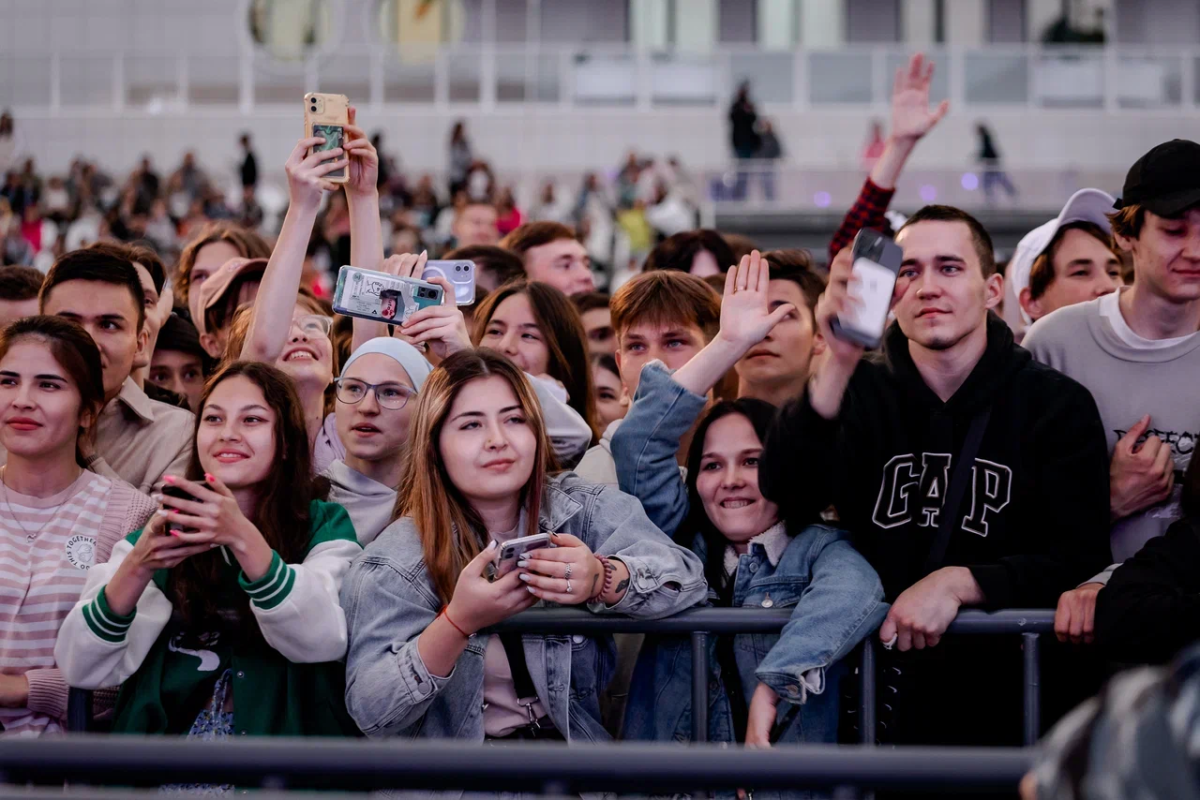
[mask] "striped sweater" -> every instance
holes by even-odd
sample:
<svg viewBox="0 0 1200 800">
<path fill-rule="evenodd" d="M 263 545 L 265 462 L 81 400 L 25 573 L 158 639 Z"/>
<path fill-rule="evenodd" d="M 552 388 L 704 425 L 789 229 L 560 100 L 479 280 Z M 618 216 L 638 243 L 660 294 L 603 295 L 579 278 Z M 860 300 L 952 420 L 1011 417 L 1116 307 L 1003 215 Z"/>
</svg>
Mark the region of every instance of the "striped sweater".
<svg viewBox="0 0 1200 800">
<path fill-rule="evenodd" d="M 106 561 L 114 545 L 130 531 L 140 528 L 155 510 L 151 500 L 129 485 L 85 470 L 71 486 L 52 497 L 40 498 L 22 495 L 0 485 L 0 671 L 12 675 L 25 674 L 29 684 L 27 708 L 0 708 L 0 722 L 6 735 L 37 735 L 60 730 L 66 714 L 68 687 L 56 665 L 54 650 L 59 628 L 83 590 L 91 566 Z"/>
</svg>

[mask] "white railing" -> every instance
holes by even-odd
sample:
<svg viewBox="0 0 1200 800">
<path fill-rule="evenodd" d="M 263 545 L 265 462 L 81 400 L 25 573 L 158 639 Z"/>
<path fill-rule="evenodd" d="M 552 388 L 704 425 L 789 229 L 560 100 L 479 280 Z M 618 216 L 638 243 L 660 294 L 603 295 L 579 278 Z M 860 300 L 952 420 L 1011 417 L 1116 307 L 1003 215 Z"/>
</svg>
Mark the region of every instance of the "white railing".
<svg viewBox="0 0 1200 800">
<path fill-rule="evenodd" d="M 723 107 L 741 80 L 750 80 L 756 99 L 767 109 L 883 109 L 889 98 L 893 71 L 907 59 L 909 50 L 887 46 L 771 52 L 750 47 L 719 48 L 710 53 L 652 52 L 621 46 L 508 46 L 460 45 L 427 48 L 360 46 L 293 64 L 278 63 L 260 51 L 243 48 L 220 54 L 184 50 L 121 52 L 99 50 L 0 55 L 0 107 L 65 114 L 139 111 L 168 114 L 213 108 L 238 108 L 244 113 L 267 107 L 297 104 L 306 91 L 340 92 L 371 110 L 400 107 L 417 111 L 474 108 L 486 111 L 533 106 L 566 109 L 627 107 L 633 109 Z M 1200 49 L 994 45 L 965 49 L 941 46 L 928 52 L 938 65 L 931 90 L 934 101 L 949 97 L 958 107 L 983 110 L 1083 109 L 1111 112 L 1153 110 L 1200 114 Z"/>
</svg>

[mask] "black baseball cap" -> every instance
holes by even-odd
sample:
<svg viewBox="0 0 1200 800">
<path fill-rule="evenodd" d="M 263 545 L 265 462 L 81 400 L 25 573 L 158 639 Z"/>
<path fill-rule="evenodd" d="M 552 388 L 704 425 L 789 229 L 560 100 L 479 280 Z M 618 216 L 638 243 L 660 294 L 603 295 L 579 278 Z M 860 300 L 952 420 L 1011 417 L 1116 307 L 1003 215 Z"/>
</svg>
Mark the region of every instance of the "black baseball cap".
<svg viewBox="0 0 1200 800">
<path fill-rule="evenodd" d="M 1138 204 L 1161 217 L 1177 217 L 1190 208 L 1200 204 L 1200 144 L 1189 140 L 1175 139 L 1152 148 L 1131 167 L 1127 175 L 1121 197 L 1114 205 L 1115 209 Z"/>
</svg>

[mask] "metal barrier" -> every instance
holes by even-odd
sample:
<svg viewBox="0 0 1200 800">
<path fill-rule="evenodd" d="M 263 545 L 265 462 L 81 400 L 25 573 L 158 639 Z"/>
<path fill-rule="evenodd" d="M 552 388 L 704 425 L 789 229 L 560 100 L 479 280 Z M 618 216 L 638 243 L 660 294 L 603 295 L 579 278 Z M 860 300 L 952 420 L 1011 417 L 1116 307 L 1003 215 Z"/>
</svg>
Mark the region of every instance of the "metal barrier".
<svg viewBox="0 0 1200 800">
<path fill-rule="evenodd" d="M 692 685 L 692 742 L 707 741 L 708 679 L 707 637 L 712 634 L 778 633 L 791 617 L 792 609 L 694 608 L 664 619 L 648 620 L 614 616 L 599 616 L 583 609 L 551 608 L 529 610 L 485 631 L 537 634 L 543 635 L 635 633 L 690 635 L 693 664 Z M 1040 728 L 1040 687 L 1039 638 L 1041 633 L 1053 633 L 1054 611 L 1010 609 L 995 612 L 961 611 L 947 630 L 948 634 L 977 635 L 1021 635 L 1023 645 L 1023 743 L 1028 745 L 1036 744 Z M 874 633 L 862 643 L 860 664 L 860 733 L 862 744 L 874 745 L 876 732 L 876 677 L 875 638 Z M 92 713 L 91 693 L 72 688 L 68 704 L 68 731 L 81 732 L 89 730 Z"/>
<path fill-rule="evenodd" d="M 708 681 L 707 636 L 713 634 L 778 633 L 791 617 L 792 609 L 708 608 L 691 609 L 661 620 L 646 620 L 596 615 L 582 609 L 554 608 L 528 610 L 487 631 L 551 635 L 625 633 L 690 634 L 693 664 L 692 685 L 692 735 L 694 743 L 707 741 Z M 1023 741 L 1028 746 L 1037 742 L 1040 726 L 1040 694 L 1039 635 L 1053 632 L 1054 610 L 1012 610 L 992 612 L 969 610 L 960 612 L 948 629 L 947 634 L 978 635 L 1021 635 L 1024 650 L 1023 671 Z M 862 744 L 875 743 L 875 637 L 873 633 L 864 642 L 860 664 L 860 731 Z"/>
<path fill-rule="evenodd" d="M 826 745 L 784 746 L 761 750 L 704 745 L 686 747 L 665 743 L 559 745 L 523 742 L 519 748 L 440 740 L 253 739 L 219 742 L 196 742 L 177 737 L 77 736 L 63 739 L 13 739 L 0 741 L 0 783 L 62 784 L 65 776 L 73 783 L 150 786 L 172 783 L 236 784 L 243 787 L 366 790 L 394 789 L 421 790 L 528 791 L 560 796 L 585 791 L 672 793 L 683 790 L 782 789 L 854 786 L 882 790 L 1014 789 L 1031 762 L 1032 752 L 1023 748 L 882 748 Z"/>
</svg>

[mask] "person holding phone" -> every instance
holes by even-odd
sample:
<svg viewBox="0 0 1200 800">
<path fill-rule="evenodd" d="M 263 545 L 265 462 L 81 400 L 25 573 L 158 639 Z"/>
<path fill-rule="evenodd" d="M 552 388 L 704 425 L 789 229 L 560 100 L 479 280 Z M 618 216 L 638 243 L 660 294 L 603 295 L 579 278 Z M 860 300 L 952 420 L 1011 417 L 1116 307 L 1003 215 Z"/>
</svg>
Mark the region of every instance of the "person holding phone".
<svg viewBox="0 0 1200 800">
<path fill-rule="evenodd" d="M 879 573 L 891 609 L 881 628 L 880 640 L 903 651 L 898 662 L 907 685 L 898 704 L 903 722 L 891 728 L 899 741 L 915 743 L 1012 744 L 1020 742 L 1020 687 L 1000 677 L 1020 668 L 1017 642 L 941 640 L 960 607 L 1044 608 L 1108 563 L 1108 475 L 1104 433 L 1094 399 L 1078 382 L 1036 362 L 1014 342 L 1010 328 L 991 312 L 1000 300 L 1004 280 L 996 272 L 992 240 L 974 216 L 947 206 L 926 206 L 908 219 L 895 238 L 904 254 L 890 305 L 897 321 L 885 330 L 882 360 L 864 360 L 862 346 L 836 337 L 832 322 L 852 304 L 861 303 L 850 251 L 842 250 L 833 262 L 828 287 L 817 307 L 816 320 L 828 353 L 803 394 L 783 407 L 768 436 L 758 476 L 764 496 L 779 505 L 782 517 L 795 526 L 816 520 L 832 503 L 856 544 Z M 940 649 L 937 657 L 906 654 L 932 646 Z"/>
<path fill-rule="evenodd" d="M 608 740 L 600 719 L 598 692 L 607 680 L 611 658 L 611 639 L 489 635 L 483 630 L 540 602 L 584 607 L 590 611 L 653 618 L 669 616 L 702 600 L 706 589 L 701 562 L 651 524 L 635 499 L 614 489 L 587 484 L 572 474 L 557 474 L 539 404 L 527 379 L 511 361 L 491 350 L 456 352 L 431 375 L 418 398 L 407 463 L 397 502 L 398 519 L 373 541 L 352 566 L 341 595 L 350 629 L 346 700 L 350 713 L 367 736 L 484 739 Z M 514 571 L 492 582 L 487 575 L 501 542 L 545 532 L 556 546 L 529 552 Z"/>
<path fill-rule="evenodd" d="M 168 475 L 167 486 L 181 491 L 159 496 L 161 507 L 150 523 L 115 545 L 110 561 L 91 568 L 82 596 L 64 622 L 54 651 L 68 685 L 91 689 L 121 685 L 113 726 L 116 733 L 177 734 L 208 739 L 240 735 L 353 735 L 356 731 L 343 702 L 346 620 L 337 598 L 343 575 L 360 549 L 347 513 L 340 506 L 319 501 L 299 398 L 288 376 L 272 366 L 235 361 L 213 377 L 202 400 L 188 477 Z"/>
<path fill-rule="evenodd" d="M 766 435 L 777 409 L 771 404 L 751 398 L 720 402 L 705 413 L 709 391 L 737 361 L 797 312 L 788 304 L 772 308 L 769 264 L 755 251 L 727 274 L 719 334 L 698 354 L 672 375 L 659 361 L 643 367 L 635 400 L 612 443 L 621 488 L 639 498 L 652 521 L 704 561 L 712 604 L 727 607 L 793 608 L 791 619 L 779 636 L 716 636 L 709 645 L 710 674 L 718 677 L 710 689 L 709 740 L 765 746 L 777 742 L 836 742 L 843 658 L 879 625 L 887 611 L 879 576 L 851 544 L 847 533 L 819 524 L 790 527 L 759 490 L 759 464 Z M 673 741 L 690 736 L 691 690 L 688 674 L 675 668 L 690 646 L 686 640 L 650 637 L 641 652 L 624 709 L 624 739 Z M 695 425 L 683 477 L 676 458 L 681 439 Z"/>
<path fill-rule="evenodd" d="M 54 649 L 58 628 L 70 608 L 46 601 L 51 597 L 66 600 L 80 596 L 90 569 L 106 560 L 114 545 L 128 532 L 141 527 L 154 512 L 154 503 L 127 483 L 87 471 L 81 457 L 80 440 L 92 436 L 104 399 L 100 352 L 87 333 L 76 324 L 57 317 L 30 316 L 13 323 L 0 334 L 0 437 L 9 457 L 0 474 L 0 535 L 5 557 L 0 563 L 0 582 L 23 589 L 0 593 L 0 657 L 5 667 L 0 679 L 0 726 L 6 735 L 37 735 L 65 730 L 69 686 L 55 660 Z"/>
<path fill-rule="evenodd" d="M 323 475 L 331 481 L 329 500 L 343 506 L 351 516 L 360 544 L 367 545 L 394 519 L 393 515 L 416 398 L 433 368 L 415 347 L 396 338 L 380 337 L 369 341 L 351 354 L 336 382 L 336 421 L 338 434 L 346 449 L 345 457 L 333 462 Z"/>
</svg>

